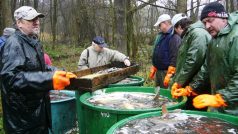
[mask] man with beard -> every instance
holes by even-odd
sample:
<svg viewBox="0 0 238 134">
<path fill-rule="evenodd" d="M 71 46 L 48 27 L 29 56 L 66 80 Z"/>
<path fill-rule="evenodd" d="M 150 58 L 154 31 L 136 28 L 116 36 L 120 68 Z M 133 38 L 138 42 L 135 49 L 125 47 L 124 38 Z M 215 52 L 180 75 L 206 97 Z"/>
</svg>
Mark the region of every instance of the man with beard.
<svg viewBox="0 0 238 134">
<path fill-rule="evenodd" d="M 53 67 L 46 65 L 44 59 L 44 53 L 41 45 L 37 37 L 40 31 L 40 23 L 39 19 L 45 16 L 37 12 L 34 8 L 27 6 L 23 6 L 14 11 L 14 17 L 16 21 L 16 32 L 10 37 L 8 39 L 2 49 L 1 62 L 0 66 L 1 71 L 0 75 L 2 84 L 2 90 L 1 94 L 2 98 L 3 116 L 3 121 L 4 129 L 6 134 L 18 134 L 22 133 L 27 134 L 48 134 L 51 127 L 51 116 L 50 105 L 49 90 L 53 89 L 57 90 L 61 90 L 70 84 L 70 78 L 74 78 L 77 76 L 72 73 L 63 71 L 57 71 L 57 69 Z"/>
</svg>

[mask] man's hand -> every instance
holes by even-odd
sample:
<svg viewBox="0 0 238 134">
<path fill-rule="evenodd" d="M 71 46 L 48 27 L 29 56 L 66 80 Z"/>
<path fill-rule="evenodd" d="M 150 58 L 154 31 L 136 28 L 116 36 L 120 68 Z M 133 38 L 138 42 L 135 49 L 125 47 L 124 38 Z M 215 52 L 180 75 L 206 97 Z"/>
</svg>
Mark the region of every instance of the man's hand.
<svg viewBox="0 0 238 134">
<path fill-rule="evenodd" d="M 125 59 L 124 62 L 124 63 L 126 66 L 130 66 L 131 65 L 131 61 L 130 63 L 129 59 Z"/>
<path fill-rule="evenodd" d="M 53 76 L 53 86 L 54 90 L 61 90 L 63 89 L 70 84 L 70 78 L 74 78 L 78 77 L 74 74 L 70 72 L 60 71 L 55 71 L 54 75 Z"/>
<path fill-rule="evenodd" d="M 176 68 L 172 66 L 169 66 L 168 69 L 167 73 L 164 79 L 164 86 L 167 87 L 168 87 L 169 81 L 170 83 L 170 78 L 172 77 L 176 70 Z"/>
<path fill-rule="evenodd" d="M 174 94 L 173 92 L 173 96 L 175 96 L 177 98 L 183 96 L 192 96 L 190 95 L 196 96 L 197 95 L 193 90 L 191 86 L 187 86 L 184 88 L 175 89 Z"/>
<path fill-rule="evenodd" d="M 157 68 L 153 66 L 151 66 L 150 71 L 149 78 L 152 80 L 154 80 L 154 76 L 157 71 Z"/>
</svg>

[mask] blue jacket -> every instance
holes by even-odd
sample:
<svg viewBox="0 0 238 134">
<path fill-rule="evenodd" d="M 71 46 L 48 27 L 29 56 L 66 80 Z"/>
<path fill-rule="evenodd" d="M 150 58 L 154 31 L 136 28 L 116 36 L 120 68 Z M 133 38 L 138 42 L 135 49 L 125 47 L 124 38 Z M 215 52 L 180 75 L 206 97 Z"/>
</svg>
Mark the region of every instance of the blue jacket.
<svg viewBox="0 0 238 134">
<path fill-rule="evenodd" d="M 177 53 L 180 43 L 181 45 L 181 39 L 177 34 L 173 34 L 173 28 L 171 27 L 168 31 L 167 33 L 159 33 L 156 38 L 154 45 L 155 46 L 154 48 L 152 60 L 153 66 L 154 66 L 159 70 L 167 70 L 168 68 L 168 66 L 174 66 L 175 68 L 176 62 Z"/>
<path fill-rule="evenodd" d="M 1 36 L 0 39 L 0 49 L 6 41 L 7 38 L 5 36 Z"/>
</svg>

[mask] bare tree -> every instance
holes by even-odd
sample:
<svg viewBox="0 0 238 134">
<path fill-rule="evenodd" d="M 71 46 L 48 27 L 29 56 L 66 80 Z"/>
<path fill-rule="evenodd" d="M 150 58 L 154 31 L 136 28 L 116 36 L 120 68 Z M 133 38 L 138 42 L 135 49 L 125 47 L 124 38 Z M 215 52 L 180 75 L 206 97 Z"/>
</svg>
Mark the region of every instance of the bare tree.
<svg viewBox="0 0 238 134">
<path fill-rule="evenodd" d="M 51 5 L 50 8 L 51 6 L 51 11 L 50 9 L 51 13 L 51 22 L 52 36 L 53 45 L 52 46 L 53 50 L 55 48 L 56 40 L 56 32 L 57 28 L 56 30 L 57 26 L 56 28 L 57 22 L 57 8 L 58 4 L 57 6 L 57 0 L 52 0 L 54 1 L 50 1 Z"/>
<path fill-rule="evenodd" d="M 187 9 L 187 0 L 177 0 L 176 11 L 178 13 L 186 13 Z"/>
</svg>

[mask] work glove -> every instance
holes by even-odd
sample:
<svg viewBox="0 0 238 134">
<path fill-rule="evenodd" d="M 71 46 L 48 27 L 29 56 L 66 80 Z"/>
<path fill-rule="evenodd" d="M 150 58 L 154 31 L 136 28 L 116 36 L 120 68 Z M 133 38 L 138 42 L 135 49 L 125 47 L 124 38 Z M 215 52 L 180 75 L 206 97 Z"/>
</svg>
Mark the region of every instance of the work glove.
<svg viewBox="0 0 238 134">
<path fill-rule="evenodd" d="M 149 78 L 152 80 L 154 80 L 154 76 L 157 71 L 157 68 L 153 66 L 151 66 L 150 71 Z"/>
<path fill-rule="evenodd" d="M 204 108 L 209 106 L 219 108 L 217 107 L 228 106 L 226 105 L 224 100 L 220 94 L 212 95 L 206 94 L 202 94 L 204 95 L 200 95 L 194 98 L 193 101 L 193 105 L 194 107 L 199 109 Z"/>
<path fill-rule="evenodd" d="M 53 76 L 53 86 L 54 90 L 61 90 L 63 89 L 70 84 L 70 78 L 76 78 L 78 77 L 74 74 L 70 72 L 60 71 L 55 71 L 54 75 Z"/>
<path fill-rule="evenodd" d="M 176 99 L 178 98 L 175 93 L 176 93 L 176 92 L 180 87 L 181 89 L 181 85 L 176 82 L 172 85 L 171 93 L 172 97 Z"/>
<path fill-rule="evenodd" d="M 171 77 L 172 77 L 176 70 L 176 68 L 172 66 L 169 66 L 168 69 L 167 73 L 164 79 L 164 86 L 167 87 L 168 87 L 169 82 Z"/>
<path fill-rule="evenodd" d="M 125 59 L 124 62 L 124 63 L 126 66 L 130 66 L 131 65 L 131 61 L 130 63 L 129 59 Z"/>
<path fill-rule="evenodd" d="M 175 89 L 173 93 L 173 96 L 177 98 L 183 96 L 192 96 L 190 95 L 195 96 L 197 95 L 193 90 L 191 86 L 187 86 L 184 88 Z"/>
</svg>

